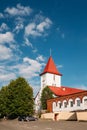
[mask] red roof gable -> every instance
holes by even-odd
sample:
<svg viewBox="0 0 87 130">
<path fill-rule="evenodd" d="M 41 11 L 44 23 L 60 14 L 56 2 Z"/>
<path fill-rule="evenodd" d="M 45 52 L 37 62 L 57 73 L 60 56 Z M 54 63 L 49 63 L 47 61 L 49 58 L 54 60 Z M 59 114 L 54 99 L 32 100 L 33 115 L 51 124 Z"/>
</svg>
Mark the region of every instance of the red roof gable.
<svg viewBox="0 0 87 130">
<path fill-rule="evenodd" d="M 62 76 L 63 75 L 59 73 L 53 60 L 51 56 L 49 57 L 51 58 L 49 58 L 47 63 L 44 69 L 44 70 L 40 75 L 47 73 L 50 73 Z"/>
<path fill-rule="evenodd" d="M 79 89 L 75 88 L 71 88 L 62 86 L 60 87 L 48 86 L 53 93 L 57 96 L 61 96 L 68 95 L 81 92 L 86 91 L 86 90 Z"/>
</svg>

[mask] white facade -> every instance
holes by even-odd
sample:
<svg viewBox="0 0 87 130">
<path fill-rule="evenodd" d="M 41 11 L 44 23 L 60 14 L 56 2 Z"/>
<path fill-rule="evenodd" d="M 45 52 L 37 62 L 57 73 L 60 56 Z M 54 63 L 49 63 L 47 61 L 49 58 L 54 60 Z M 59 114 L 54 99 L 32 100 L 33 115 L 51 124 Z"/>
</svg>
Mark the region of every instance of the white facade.
<svg viewBox="0 0 87 130">
<path fill-rule="evenodd" d="M 82 101 L 81 103 L 81 99 L 77 97 L 75 100 L 75 104 L 73 100 L 74 99 L 69 99 L 68 103 L 65 99 L 63 102 L 59 101 L 56 103 L 57 102 L 53 102 L 52 107 L 53 112 L 67 111 L 74 111 L 83 110 L 87 110 L 87 96 L 84 96 L 82 100 Z"/>
</svg>

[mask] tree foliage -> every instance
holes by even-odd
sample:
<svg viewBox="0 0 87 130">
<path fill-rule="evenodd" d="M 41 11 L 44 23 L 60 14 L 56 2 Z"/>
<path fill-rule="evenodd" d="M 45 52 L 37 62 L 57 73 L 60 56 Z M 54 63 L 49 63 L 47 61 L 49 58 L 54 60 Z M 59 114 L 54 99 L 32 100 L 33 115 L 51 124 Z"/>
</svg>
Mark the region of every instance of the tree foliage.
<svg viewBox="0 0 87 130">
<path fill-rule="evenodd" d="M 0 92 L 0 112 L 1 116 L 7 116 L 11 118 L 18 117 L 16 116 L 23 115 L 32 115 L 33 113 L 33 107 L 34 103 L 33 98 L 33 91 L 32 89 L 25 79 L 21 77 L 17 78 L 16 80 L 12 80 L 8 86 L 2 87 L 1 91 Z"/>
<path fill-rule="evenodd" d="M 47 109 L 47 100 L 53 98 L 53 94 L 51 90 L 47 87 L 46 87 L 42 90 L 41 99 L 41 106 L 43 110 L 46 109 Z"/>
</svg>

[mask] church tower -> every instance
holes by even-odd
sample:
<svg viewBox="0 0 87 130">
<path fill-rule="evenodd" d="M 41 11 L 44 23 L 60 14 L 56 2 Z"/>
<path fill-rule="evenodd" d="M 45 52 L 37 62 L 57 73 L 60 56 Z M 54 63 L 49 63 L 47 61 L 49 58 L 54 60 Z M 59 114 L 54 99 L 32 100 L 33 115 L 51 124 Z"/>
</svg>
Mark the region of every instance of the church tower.
<svg viewBox="0 0 87 130">
<path fill-rule="evenodd" d="M 41 86 L 40 90 L 36 96 L 35 99 L 35 111 L 38 112 L 41 110 L 41 101 L 40 101 L 42 90 L 47 86 L 57 87 L 61 87 L 61 78 L 62 74 L 59 73 L 58 69 L 57 69 L 55 64 L 51 56 L 50 56 L 46 65 L 42 73 L 40 74 L 41 78 Z"/>
<path fill-rule="evenodd" d="M 41 89 L 42 91 L 44 87 L 49 86 L 61 87 L 61 78 L 62 74 L 59 73 L 58 69 L 57 69 L 55 64 L 51 56 L 50 56 L 46 65 L 43 71 L 40 75 L 41 77 Z"/>
</svg>

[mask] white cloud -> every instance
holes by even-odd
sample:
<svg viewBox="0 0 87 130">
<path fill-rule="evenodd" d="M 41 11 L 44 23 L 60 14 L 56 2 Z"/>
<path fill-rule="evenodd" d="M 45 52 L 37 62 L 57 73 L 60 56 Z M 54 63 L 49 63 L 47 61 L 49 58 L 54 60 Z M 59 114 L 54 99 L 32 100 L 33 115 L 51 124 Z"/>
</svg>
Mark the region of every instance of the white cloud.
<svg viewBox="0 0 87 130">
<path fill-rule="evenodd" d="M 4 16 L 1 12 L 0 14 L 0 18 L 4 18 Z"/>
<path fill-rule="evenodd" d="M 8 81 L 17 77 L 16 76 L 14 73 L 4 73 L 0 75 L 0 80 L 4 81 Z"/>
<path fill-rule="evenodd" d="M 20 33 L 18 32 L 24 28 L 24 25 L 21 23 L 18 23 L 13 31 L 13 32 Z"/>
<path fill-rule="evenodd" d="M 34 53 L 36 53 L 38 50 L 36 48 L 31 51 Z"/>
<path fill-rule="evenodd" d="M 17 4 L 17 6 L 15 7 L 10 8 L 9 6 L 7 9 L 6 7 L 5 12 L 12 16 L 26 16 L 31 14 L 32 10 L 29 6 L 22 6 L 21 4 Z"/>
<path fill-rule="evenodd" d="M 45 61 L 45 58 L 41 55 L 39 55 L 36 59 L 36 60 L 41 61 Z"/>
<path fill-rule="evenodd" d="M 2 45 L 0 45 L 0 60 L 6 60 L 11 58 L 12 57 L 12 53 L 11 49 L 6 47 Z"/>
<path fill-rule="evenodd" d="M 25 28 L 25 36 L 44 36 L 45 34 L 46 29 L 49 29 L 52 23 L 52 22 L 49 18 L 45 18 L 43 21 L 38 24 L 33 22 L 28 24 Z"/>
<path fill-rule="evenodd" d="M 11 32 L 7 32 L 5 33 L 0 33 L 0 42 L 1 44 L 5 43 L 9 43 L 14 42 L 14 36 Z"/>
<path fill-rule="evenodd" d="M 33 48 L 32 44 L 27 37 L 23 38 L 25 39 L 25 43 L 27 46 L 31 46 L 31 48 Z"/>
<path fill-rule="evenodd" d="M 63 68 L 63 65 L 58 65 L 58 68 Z"/>
<path fill-rule="evenodd" d="M 42 55 L 38 55 L 40 56 L 36 57 L 36 59 L 32 59 L 28 57 L 24 57 L 21 62 L 22 63 L 17 62 L 19 63 L 15 62 L 15 64 L 11 64 L 11 65 L 4 64 L 4 65 L 0 63 L 0 75 L 1 73 L 0 78 L 0 82 L 1 86 L 8 84 L 10 81 L 11 80 L 17 78 L 19 76 L 21 76 L 25 78 L 29 81 L 29 83 L 34 89 L 34 94 L 36 94 L 40 87 L 39 75 L 43 66 L 44 66 L 44 62 L 43 58 L 44 59 Z M 36 88 L 37 86 L 37 90 Z"/>
<path fill-rule="evenodd" d="M 44 30 L 49 28 L 52 23 L 52 21 L 48 18 L 47 17 L 44 21 L 37 25 L 37 30 L 40 32 L 44 32 Z"/>
<path fill-rule="evenodd" d="M 9 30 L 9 27 L 6 25 L 8 24 L 2 23 L 0 27 L 0 32 L 1 32 Z"/>
<path fill-rule="evenodd" d="M 35 23 L 32 23 L 28 24 L 25 28 L 25 36 L 41 36 L 41 32 L 40 34 L 36 29 L 36 24 Z"/>
<path fill-rule="evenodd" d="M 37 58 L 35 60 L 27 57 L 25 57 L 24 59 L 23 57 L 23 62 L 20 64 L 16 65 L 12 67 L 12 70 L 16 69 L 18 74 L 28 79 L 32 79 L 34 77 L 38 76 L 42 68 L 43 64 L 44 63 L 40 63 L 40 62 L 36 60 Z"/>
</svg>

